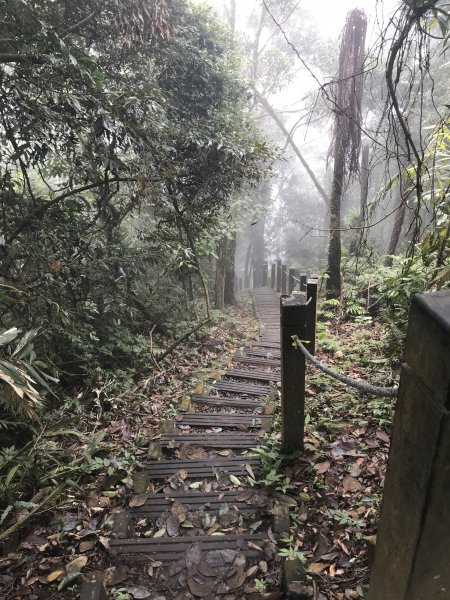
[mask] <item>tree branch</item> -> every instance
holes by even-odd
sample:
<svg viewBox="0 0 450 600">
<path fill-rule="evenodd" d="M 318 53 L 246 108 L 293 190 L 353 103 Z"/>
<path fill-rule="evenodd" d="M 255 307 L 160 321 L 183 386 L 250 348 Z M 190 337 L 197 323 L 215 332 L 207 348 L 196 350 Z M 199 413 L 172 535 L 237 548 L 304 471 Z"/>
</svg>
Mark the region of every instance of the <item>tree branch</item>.
<svg viewBox="0 0 450 600">
<path fill-rule="evenodd" d="M 298 147 L 293 140 L 291 135 L 282 121 L 276 113 L 276 112 L 265 98 L 255 90 L 255 92 L 260 102 L 263 107 L 273 119 L 286 137 L 287 141 L 299 159 L 301 163 L 307 172 L 315 187 L 328 206 L 330 205 L 330 200 L 328 195 L 318 180 Z"/>
</svg>

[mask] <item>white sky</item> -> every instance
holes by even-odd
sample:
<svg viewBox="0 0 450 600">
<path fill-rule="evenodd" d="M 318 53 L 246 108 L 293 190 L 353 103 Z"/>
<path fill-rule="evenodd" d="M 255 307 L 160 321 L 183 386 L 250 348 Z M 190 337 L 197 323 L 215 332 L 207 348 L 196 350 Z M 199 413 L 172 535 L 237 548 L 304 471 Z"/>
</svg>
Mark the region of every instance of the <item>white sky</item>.
<svg viewBox="0 0 450 600">
<path fill-rule="evenodd" d="M 344 26 L 347 13 L 354 8 L 360 8 L 365 11 L 369 21 L 368 31 L 369 37 L 372 30 L 378 28 L 375 23 L 375 17 L 382 18 L 386 19 L 388 14 L 391 13 L 395 6 L 399 4 L 401 0 L 302 0 L 300 5 L 306 9 L 317 19 L 320 30 L 320 34 L 324 37 L 338 38 Z M 245 29 L 245 21 L 249 13 L 255 5 L 255 0 L 237 0 L 237 20 L 238 29 Z M 212 6 L 220 13 L 227 0 L 195 0 L 199 2 L 203 1 Z M 267 0 L 268 7 L 276 5 L 277 0 Z"/>
</svg>

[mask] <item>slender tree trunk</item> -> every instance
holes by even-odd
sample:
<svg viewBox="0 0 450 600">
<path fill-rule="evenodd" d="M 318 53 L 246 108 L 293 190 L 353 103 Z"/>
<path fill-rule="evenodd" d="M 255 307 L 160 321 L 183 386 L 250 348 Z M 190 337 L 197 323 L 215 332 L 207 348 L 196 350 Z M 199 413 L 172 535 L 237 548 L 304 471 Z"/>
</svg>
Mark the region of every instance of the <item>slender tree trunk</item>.
<svg viewBox="0 0 450 600">
<path fill-rule="evenodd" d="M 247 248 L 245 263 L 244 280 L 244 288 L 247 289 L 250 287 L 250 261 L 252 253 L 253 247 L 253 243 L 251 240 Z"/>
<path fill-rule="evenodd" d="M 328 264 L 327 299 L 335 298 L 339 298 L 341 294 L 341 225 L 341 201 L 345 172 L 345 157 L 343 145 L 338 139 L 335 146 L 335 158 L 332 189 L 330 201 L 330 236 L 328 256 Z"/>
<path fill-rule="evenodd" d="M 226 247 L 226 238 L 222 238 L 219 244 L 218 253 L 218 257 L 216 263 L 215 288 L 215 308 L 219 310 L 223 310 L 224 306 L 225 275 Z"/>
<path fill-rule="evenodd" d="M 362 151 L 361 165 L 360 178 L 360 183 L 361 187 L 360 192 L 360 213 L 358 221 L 358 226 L 361 227 L 363 226 L 366 219 L 367 213 L 367 208 L 369 185 L 369 144 L 364 144 Z"/>
<path fill-rule="evenodd" d="M 224 297 L 224 303 L 228 306 L 235 306 L 235 267 L 236 245 L 236 234 L 235 232 L 231 238 L 227 240 L 226 248 L 225 265 Z"/>
<path fill-rule="evenodd" d="M 290 133 L 276 112 L 267 100 L 260 94 L 256 92 L 259 100 L 262 106 L 265 110 L 272 118 L 285 136 L 287 141 L 305 169 L 309 177 L 320 195 L 328 206 L 330 205 L 330 199 L 306 160 L 303 154 L 295 143 Z"/>
<path fill-rule="evenodd" d="M 357 230 L 353 239 L 350 245 L 350 253 L 353 254 L 359 255 L 360 252 L 361 242 L 363 238 L 363 228 L 366 221 L 367 213 L 367 208 L 369 185 L 369 144 L 364 144 L 362 151 L 360 173 L 360 212 L 356 221 Z"/>
<path fill-rule="evenodd" d="M 252 265 L 253 267 L 253 284 L 255 288 L 262 287 L 263 282 L 262 279 L 265 251 L 264 233 L 265 227 L 265 219 L 261 217 L 256 225 L 252 226 L 253 240 Z"/>
<path fill-rule="evenodd" d="M 391 234 L 386 257 L 384 262 L 385 266 L 392 266 L 393 262 L 393 257 L 396 253 L 397 248 L 405 217 L 406 211 L 406 198 L 404 198 L 404 188 L 403 184 L 400 184 L 394 222 Z"/>
</svg>

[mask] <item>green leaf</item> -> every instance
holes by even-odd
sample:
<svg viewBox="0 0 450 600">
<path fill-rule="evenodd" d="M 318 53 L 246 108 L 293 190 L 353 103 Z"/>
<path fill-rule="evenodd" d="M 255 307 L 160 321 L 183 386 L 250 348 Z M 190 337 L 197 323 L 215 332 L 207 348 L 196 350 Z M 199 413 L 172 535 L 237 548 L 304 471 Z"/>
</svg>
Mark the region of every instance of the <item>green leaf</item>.
<svg viewBox="0 0 450 600">
<path fill-rule="evenodd" d="M 18 328 L 14 327 L 0 333 L 0 346 L 7 344 L 13 340 L 18 336 L 21 331 Z"/>
</svg>

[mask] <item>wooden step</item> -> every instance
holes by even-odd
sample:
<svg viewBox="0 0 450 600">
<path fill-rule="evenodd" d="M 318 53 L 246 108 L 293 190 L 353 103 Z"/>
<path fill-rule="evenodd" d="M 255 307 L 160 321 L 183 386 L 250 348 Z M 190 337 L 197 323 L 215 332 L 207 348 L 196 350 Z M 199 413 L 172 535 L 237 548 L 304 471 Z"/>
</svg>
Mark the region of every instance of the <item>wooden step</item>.
<svg viewBox="0 0 450 600">
<path fill-rule="evenodd" d="M 188 510 L 195 512 L 204 510 L 210 513 L 217 514 L 225 504 L 231 509 L 236 508 L 239 512 L 246 513 L 254 513 L 258 510 L 258 506 L 253 505 L 250 501 L 237 500 L 237 496 L 242 493 L 235 490 L 229 490 L 225 491 L 203 492 L 171 492 L 168 494 L 153 494 L 149 495 L 147 501 L 143 506 L 133 509 L 131 513 L 134 518 L 148 517 L 153 519 L 158 517 L 165 512 L 170 512 L 172 506 L 175 500 L 182 504 Z M 266 502 L 261 504 L 267 505 L 267 498 Z"/>
<path fill-rule="evenodd" d="M 268 539 L 267 533 L 259 533 L 249 534 L 241 533 L 236 535 L 210 536 L 195 536 L 148 538 L 110 539 L 110 554 L 115 555 L 133 554 L 133 560 L 146 560 L 150 557 L 162 562 L 175 561 L 184 557 L 186 553 L 193 544 L 199 544 L 201 551 L 206 552 L 214 550 L 240 550 L 247 556 L 258 556 L 264 559 L 264 553 L 257 550 L 247 544 L 250 542 L 262 548 L 264 540 Z"/>
<path fill-rule="evenodd" d="M 263 413 L 265 408 L 265 404 L 256 399 L 244 399 L 240 398 L 209 395 L 202 396 L 194 396 L 191 401 L 192 403 L 201 404 L 219 407 L 248 408 Z"/>
<path fill-rule="evenodd" d="M 233 432 L 226 433 L 202 433 L 162 434 L 160 440 L 161 447 L 171 448 L 178 447 L 183 443 L 200 446 L 207 448 L 239 449 L 254 448 L 262 440 L 258 434 Z"/>
<path fill-rule="evenodd" d="M 241 356 L 237 356 L 232 359 L 233 364 L 234 363 L 244 364 L 263 367 L 267 366 L 268 367 L 280 368 L 280 360 L 274 359 L 269 359 L 257 357 Z"/>
<path fill-rule="evenodd" d="M 225 381 L 216 381 L 211 387 L 218 390 L 240 394 L 259 396 L 265 396 L 270 394 L 272 388 L 269 386 L 257 385 L 242 383 Z"/>
<path fill-rule="evenodd" d="M 276 359 L 280 359 L 280 355 L 281 356 L 279 352 L 274 350 L 273 351 L 268 349 L 267 351 L 263 350 L 255 349 L 248 349 L 246 350 L 245 351 L 244 356 L 253 357 L 258 357 L 272 360 Z"/>
<path fill-rule="evenodd" d="M 198 413 L 182 413 L 176 420 L 176 425 L 185 425 L 201 427 L 223 427 L 234 428 L 245 427 L 262 429 L 260 428 L 268 429 L 273 418 L 268 415 L 252 415 L 236 413 L 232 414 Z"/>
<path fill-rule="evenodd" d="M 237 475 L 247 474 L 247 465 L 250 465 L 254 473 L 257 473 L 261 467 L 260 461 L 257 457 L 251 456 L 240 457 L 215 458 L 196 460 L 166 460 L 149 463 L 145 466 L 144 470 L 151 480 L 166 480 L 180 471 L 186 471 L 186 479 L 215 478 L 217 473 L 227 473 Z"/>
<path fill-rule="evenodd" d="M 225 377 L 229 377 L 237 379 L 249 379 L 257 381 L 263 381 L 276 382 L 281 380 L 281 374 L 276 372 L 253 371 L 249 370 L 239 369 L 230 369 L 225 372 Z"/>
</svg>

